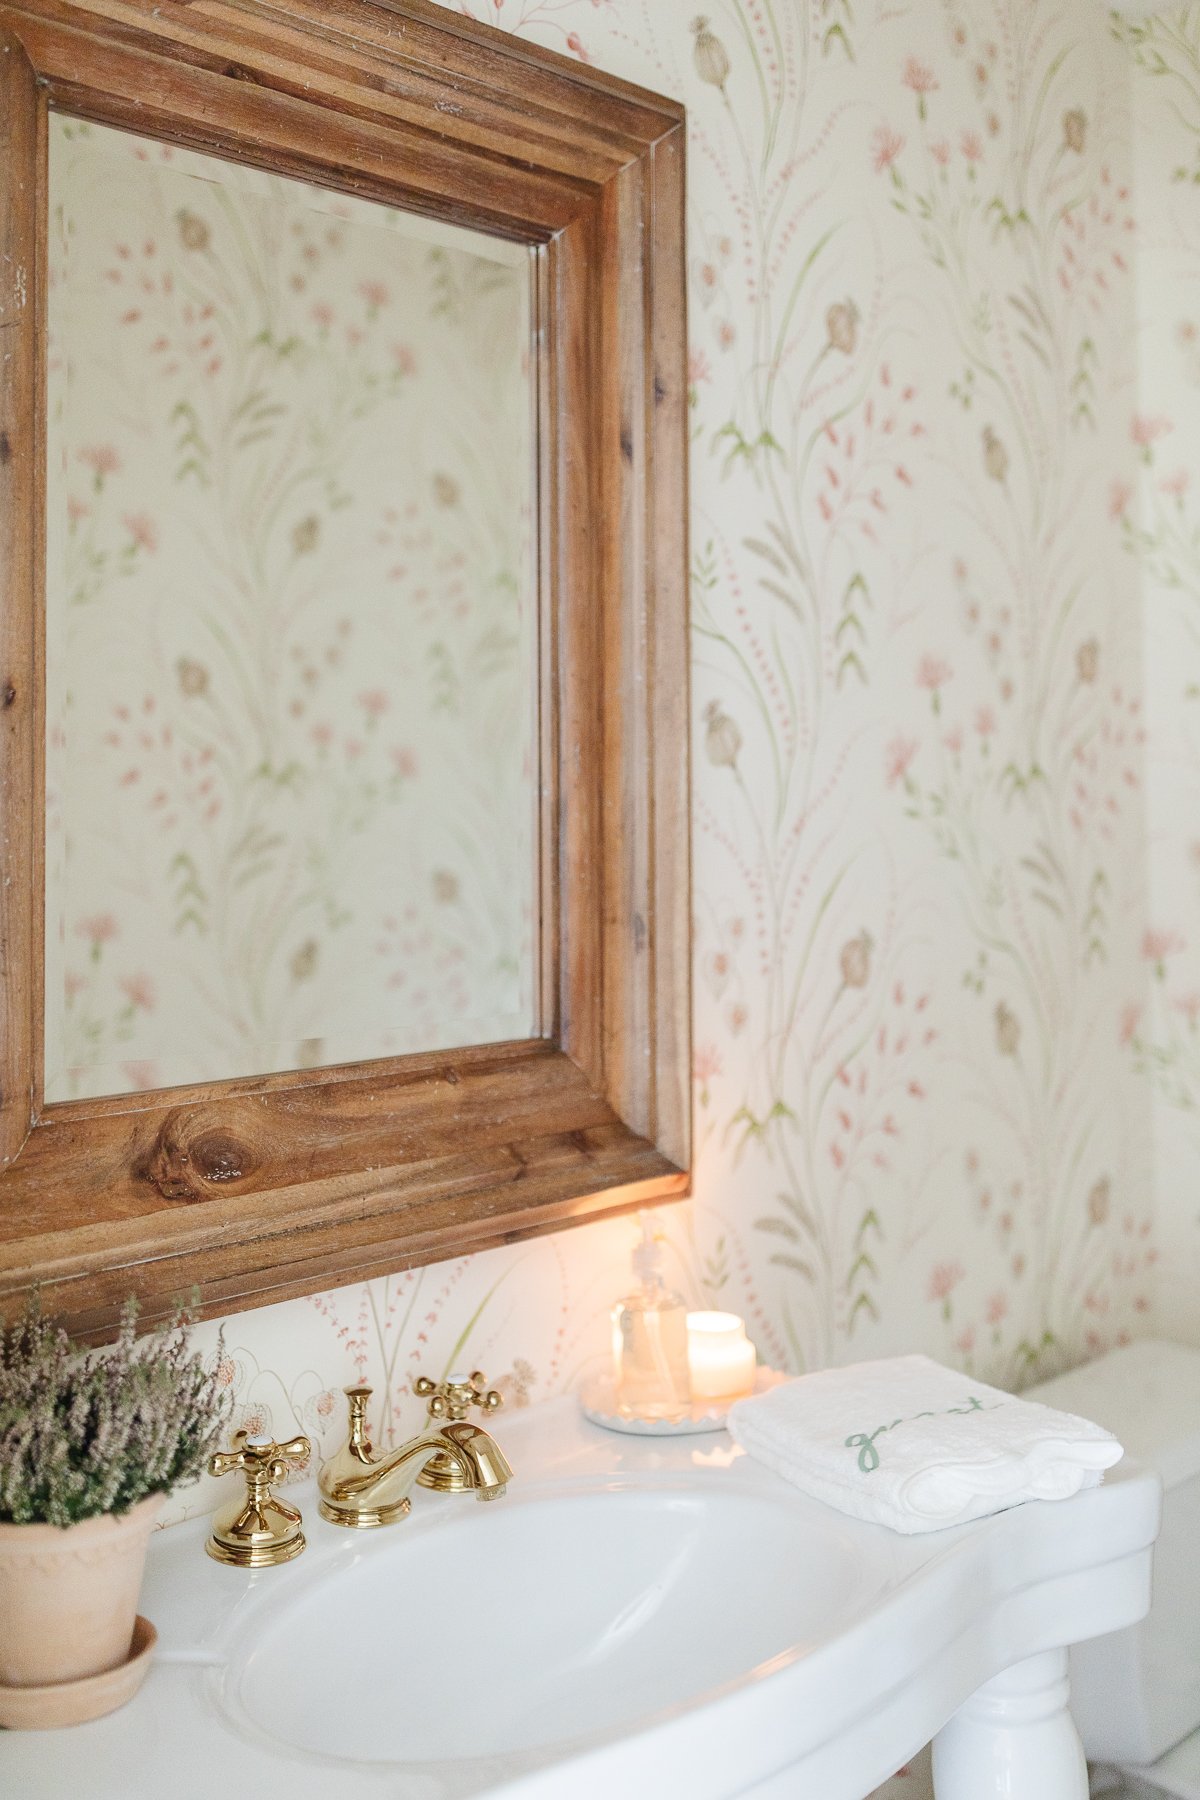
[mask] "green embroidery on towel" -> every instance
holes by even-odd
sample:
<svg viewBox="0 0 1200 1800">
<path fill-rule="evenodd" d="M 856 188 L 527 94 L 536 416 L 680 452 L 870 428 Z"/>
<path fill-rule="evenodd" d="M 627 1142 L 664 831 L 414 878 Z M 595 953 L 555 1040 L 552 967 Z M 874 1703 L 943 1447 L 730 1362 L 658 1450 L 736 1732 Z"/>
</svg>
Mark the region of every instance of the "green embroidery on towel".
<svg viewBox="0 0 1200 1800">
<path fill-rule="evenodd" d="M 971 1396 L 965 1405 L 948 1408 L 941 1412 L 926 1411 L 881 1425 L 870 1433 L 858 1432 L 845 1439 L 845 1447 L 858 1450 L 858 1469 L 865 1474 L 875 1472 L 880 1466 L 880 1457 L 875 1445 L 876 1439 L 904 1424 L 927 1418 L 963 1415 L 986 1410 L 994 1410 L 1007 1403 L 1001 1399 L 987 1406 L 975 1396 Z"/>
</svg>

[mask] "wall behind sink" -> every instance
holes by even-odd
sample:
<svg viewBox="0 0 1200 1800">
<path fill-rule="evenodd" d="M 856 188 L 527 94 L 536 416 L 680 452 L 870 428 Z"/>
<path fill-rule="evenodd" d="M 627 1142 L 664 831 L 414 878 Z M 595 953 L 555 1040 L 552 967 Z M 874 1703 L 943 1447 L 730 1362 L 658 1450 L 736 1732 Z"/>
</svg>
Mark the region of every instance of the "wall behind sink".
<svg viewBox="0 0 1200 1800">
<path fill-rule="evenodd" d="M 1158 1228 L 1163 1256 L 1154 1323 L 1167 1335 L 1200 1342 L 1196 1297 L 1200 1274 L 1200 1211 L 1195 1202 L 1195 1173 L 1200 1155 L 1200 934 L 1196 927 L 1200 888 L 1200 428 L 1200 233 L 1196 217 L 1200 177 L 1200 4 L 1121 26 L 1133 79 L 1136 190 L 1139 232 L 1139 478 L 1137 492 L 1121 494 L 1126 543 L 1139 560 L 1145 596 L 1145 691 L 1155 699 L 1147 772 L 1149 903 L 1145 946 L 1152 971 L 1149 996 L 1134 1026 L 1134 1052 L 1153 1093 Z"/>
<path fill-rule="evenodd" d="M 1150 1088 L 1135 1068 L 1158 941 L 1147 933 L 1139 565 L 1128 549 L 1130 502 L 1147 431 L 1136 397 L 1129 54 L 1100 8 L 994 0 L 723 0 L 706 20 L 681 0 L 468 0 L 461 10 L 682 98 L 689 108 L 696 925 L 696 1200 L 665 1214 L 673 1275 L 692 1298 L 744 1311 L 764 1359 L 794 1368 L 918 1347 L 1010 1385 L 1102 1348 L 1143 1323 L 1152 1288 Z M 224 1353 L 244 1421 L 336 1436 L 344 1381 L 366 1375 L 396 1416 L 415 1372 L 481 1364 L 519 1404 L 568 1387 L 606 1342 L 606 1308 L 625 1283 L 632 1227 L 619 1221 L 230 1319 Z"/>
<path fill-rule="evenodd" d="M 1005 1384 L 1019 1384 L 1146 1328 L 1153 1288 L 1152 1091 L 1144 1071 L 1167 1030 L 1196 1032 L 1197 1012 L 1176 1004 L 1174 936 L 1196 880 L 1195 856 L 1160 916 L 1148 914 L 1140 569 L 1132 537 L 1139 472 L 1169 468 L 1137 393 L 1131 121 L 1133 46 L 1117 42 L 1103 8 L 1006 0 L 720 0 L 706 19 L 686 0 L 466 0 L 459 10 L 682 98 L 689 108 L 696 930 L 696 1198 L 664 1214 L 673 1276 L 693 1299 L 743 1311 L 765 1360 L 794 1369 L 918 1347 Z M 242 1423 L 334 1441 L 342 1429 L 341 1385 L 370 1378 L 392 1425 L 413 1423 L 412 1377 L 482 1365 L 517 1405 L 569 1388 L 607 1341 L 607 1306 L 625 1284 L 633 1227 L 621 1220 L 227 1320 L 224 1355 Z M 1183 628 L 1152 654 L 1169 672 Z M 179 1511 L 210 1503 L 194 1489 Z"/>
</svg>

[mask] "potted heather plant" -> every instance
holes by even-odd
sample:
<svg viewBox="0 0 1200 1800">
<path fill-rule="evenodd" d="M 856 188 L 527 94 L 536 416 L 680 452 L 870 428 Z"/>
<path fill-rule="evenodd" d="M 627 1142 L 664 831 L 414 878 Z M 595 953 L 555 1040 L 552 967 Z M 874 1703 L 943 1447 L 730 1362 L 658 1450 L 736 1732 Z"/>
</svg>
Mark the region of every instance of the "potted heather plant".
<svg viewBox="0 0 1200 1800">
<path fill-rule="evenodd" d="M 167 1492 L 200 1473 L 225 1421 L 230 1398 L 191 1344 L 187 1316 L 139 1340 L 135 1336 L 136 1306 L 128 1304 L 115 1345 L 82 1354 L 61 1328 L 42 1316 L 36 1298 L 21 1317 L 0 1331 L 0 1616 L 0 1689 L 29 1689 L 83 1681 L 129 1660 L 149 1536 Z"/>
</svg>

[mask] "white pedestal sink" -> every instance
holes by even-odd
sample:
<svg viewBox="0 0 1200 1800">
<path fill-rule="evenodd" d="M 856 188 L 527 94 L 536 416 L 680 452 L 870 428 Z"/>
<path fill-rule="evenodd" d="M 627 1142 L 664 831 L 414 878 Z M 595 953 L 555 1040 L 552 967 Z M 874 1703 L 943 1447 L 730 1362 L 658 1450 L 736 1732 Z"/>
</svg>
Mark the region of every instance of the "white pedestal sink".
<svg viewBox="0 0 1200 1800">
<path fill-rule="evenodd" d="M 36 1800 L 75 1791 L 93 1800 L 208 1799 L 225 1781 L 253 1781 L 257 1800 L 454 1800 L 483 1792 L 530 1800 L 686 1796 L 688 1800 L 860 1800 L 934 1735 L 939 1800 L 1086 1800 L 1086 1775 L 1066 1704 L 1065 1645 L 1128 1624 L 1145 1612 L 1159 1497 L 1156 1478 L 1130 1470 L 1067 1503 L 1030 1505 L 973 1526 L 910 1540 L 842 1517 L 804 1498 L 720 1437 L 678 1440 L 620 1439 L 584 1423 L 569 1399 L 498 1420 L 496 1434 L 518 1473 L 505 1498 L 490 1505 L 418 1491 L 411 1519 L 369 1534 L 338 1531 L 304 1506 L 311 1547 L 296 1563 L 252 1575 L 218 1567 L 201 1554 L 201 1526 L 176 1527 L 154 1547 L 143 1609 L 159 1627 L 163 1651 L 142 1695 L 123 1713 L 67 1734 L 12 1736 L 0 1744 L 0 1790 Z"/>
</svg>

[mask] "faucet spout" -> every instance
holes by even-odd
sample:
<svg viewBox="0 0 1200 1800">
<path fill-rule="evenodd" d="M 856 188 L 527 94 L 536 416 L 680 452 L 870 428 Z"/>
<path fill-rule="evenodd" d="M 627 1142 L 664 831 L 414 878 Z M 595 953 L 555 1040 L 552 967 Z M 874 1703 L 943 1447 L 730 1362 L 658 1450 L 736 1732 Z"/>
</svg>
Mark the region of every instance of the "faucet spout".
<svg viewBox="0 0 1200 1800">
<path fill-rule="evenodd" d="M 411 1491 L 416 1482 L 451 1491 L 474 1490 L 480 1500 L 492 1500 L 502 1495 L 513 1470 L 488 1432 L 466 1422 L 452 1422 L 424 1431 L 384 1456 L 375 1456 L 367 1434 L 366 1405 L 371 1389 L 360 1387 L 346 1390 L 350 1405 L 350 1433 L 345 1447 L 322 1465 L 319 1478 L 320 1514 L 332 1523 L 355 1528 L 371 1528 L 403 1517 L 411 1509 Z"/>
</svg>

